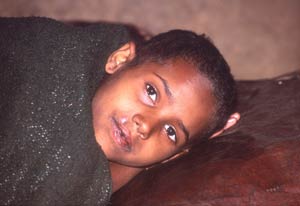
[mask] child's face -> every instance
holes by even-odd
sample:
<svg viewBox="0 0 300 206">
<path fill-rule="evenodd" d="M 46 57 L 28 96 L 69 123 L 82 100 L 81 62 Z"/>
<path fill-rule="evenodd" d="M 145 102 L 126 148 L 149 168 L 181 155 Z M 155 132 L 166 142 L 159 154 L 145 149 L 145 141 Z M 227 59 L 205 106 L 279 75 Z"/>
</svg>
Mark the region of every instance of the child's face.
<svg viewBox="0 0 300 206">
<path fill-rule="evenodd" d="M 108 159 L 123 165 L 141 167 L 150 165 L 167 159 L 180 151 L 208 122 L 208 120 L 213 111 L 214 99 L 211 94 L 211 91 L 208 80 L 201 76 L 193 67 L 181 60 L 177 60 L 165 65 L 161 65 L 153 63 L 145 64 L 135 68 L 127 69 L 122 69 L 110 76 L 108 81 L 99 88 L 93 100 L 93 119 L 95 134 L 97 141 L 101 146 Z"/>
</svg>

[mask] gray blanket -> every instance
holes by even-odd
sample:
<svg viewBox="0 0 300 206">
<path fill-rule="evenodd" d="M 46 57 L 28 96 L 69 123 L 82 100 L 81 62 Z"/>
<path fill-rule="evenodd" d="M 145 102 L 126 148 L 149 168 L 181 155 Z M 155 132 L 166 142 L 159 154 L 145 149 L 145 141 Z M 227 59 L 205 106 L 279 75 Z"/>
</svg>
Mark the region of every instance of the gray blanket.
<svg viewBox="0 0 300 206">
<path fill-rule="evenodd" d="M 76 27 L 64 24 L 50 19 L 32 17 L 30 18 L 0 18 L 0 205 L 105 205 L 109 200 L 111 193 L 111 179 L 107 160 L 102 150 L 95 140 L 92 126 L 91 105 L 91 99 L 102 77 L 103 66 L 109 54 L 130 39 L 127 29 L 121 25 L 100 24 L 83 27 Z"/>
</svg>

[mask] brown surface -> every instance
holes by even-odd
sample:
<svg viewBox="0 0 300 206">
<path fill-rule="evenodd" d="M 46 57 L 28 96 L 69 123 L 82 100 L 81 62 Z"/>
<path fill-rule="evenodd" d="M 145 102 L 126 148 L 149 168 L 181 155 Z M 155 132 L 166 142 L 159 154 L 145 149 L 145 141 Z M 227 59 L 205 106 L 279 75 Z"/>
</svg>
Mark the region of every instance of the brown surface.
<svg viewBox="0 0 300 206">
<path fill-rule="evenodd" d="M 136 206 L 141 205 L 145 206 L 162 205 L 190 206 L 194 205 L 225 206 L 247 206 L 251 205 L 268 206 L 300 206 L 300 91 L 300 73 L 268 81 L 239 82 L 240 98 L 239 109 L 242 118 L 239 124 L 223 136 L 197 146 L 191 150 L 189 154 L 180 159 L 144 172 L 114 195 L 112 201 L 114 206 Z"/>
<path fill-rule="evenodd" d="M 266 77 L 272 77 L 300 68 L 300 0 L 228 0 L 224 1 L 216 0 L 153 0 L 149 1 L 133 0 L 32 0 L 0 0 L 0 16 L 25 16 L 32 15 L 47 16 L 63 20 L 108 21 L 113 21 L 131 23 L 148 30 L 154 34 L 176 28 L 190 29 L 200 33 L 204 32 L 210 35 L 225 56 L 232 68 L 233 72 L 238 79 L 256 79 Z"/>
</svg>

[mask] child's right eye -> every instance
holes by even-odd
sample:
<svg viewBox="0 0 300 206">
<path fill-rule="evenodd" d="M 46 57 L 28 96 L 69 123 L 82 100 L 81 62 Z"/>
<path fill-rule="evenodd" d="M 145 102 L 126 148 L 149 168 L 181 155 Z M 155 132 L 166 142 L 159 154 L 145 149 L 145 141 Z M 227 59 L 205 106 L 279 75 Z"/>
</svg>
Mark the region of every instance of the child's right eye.
<svg viewBox="0 0 300 206">
<path fill-rule="evenodd" d="M 149 97 L 152 101 L 152 102 L 156 102 L 157 100 L 157 92 L 155 88 L 150 84 L 146 84 L 146 91 Z"/>
</svg>

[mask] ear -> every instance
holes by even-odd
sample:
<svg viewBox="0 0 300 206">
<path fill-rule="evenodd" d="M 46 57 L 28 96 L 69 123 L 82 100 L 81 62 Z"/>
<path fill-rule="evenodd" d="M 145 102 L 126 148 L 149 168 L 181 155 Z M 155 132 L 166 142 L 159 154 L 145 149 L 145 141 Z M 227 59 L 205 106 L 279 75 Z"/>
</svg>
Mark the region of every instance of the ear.
<svg viewBox="0 0 300 206">
<path fill-rule="evenodd" d="M 209 139 L 210 139 L 214 138 L 218 136 L 226 130 L 233 126 L 238 122 L 240 118 L 240 114 L 238 113 L 234 113 L 231 115 L 230 116 L 225 125 L 222 129 L 214 133 Z"/>
<path fill-rule="evenodd" d="M 113 52 L 109 57 L 107 61 L 105 66 L 105 70 L 108 74 L 112 74 L 121 68 L 121 66 L 130 61 L 135 57 L 135 44 L 132 42 L 128 42 L 130 43 L 127 43 L 120 48 Z"/>
</svg>

